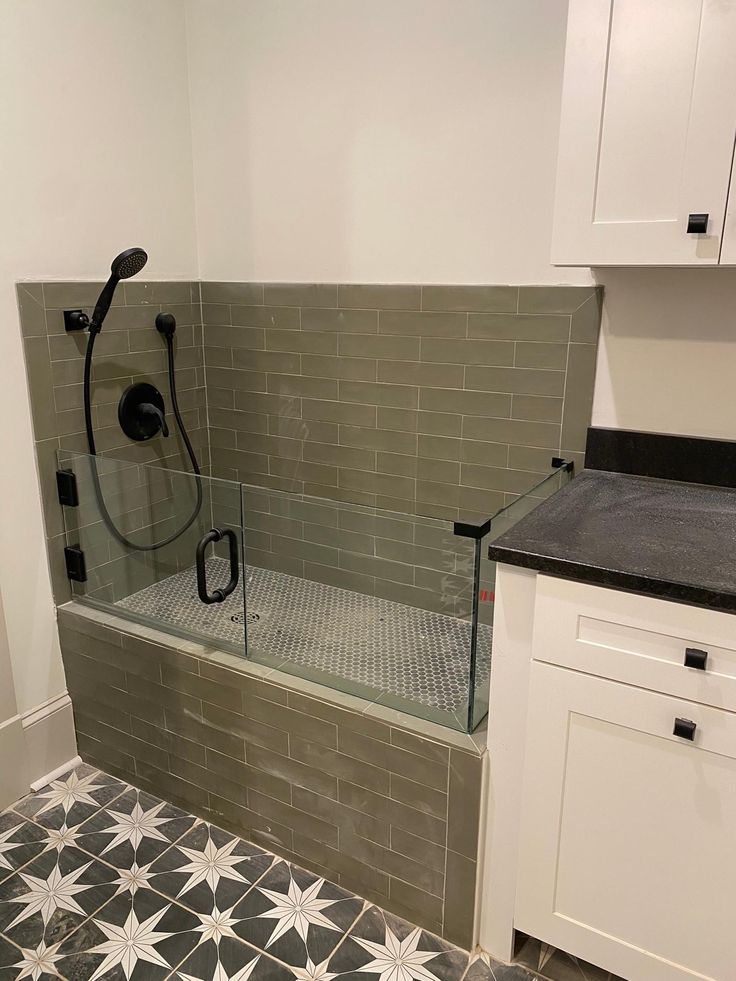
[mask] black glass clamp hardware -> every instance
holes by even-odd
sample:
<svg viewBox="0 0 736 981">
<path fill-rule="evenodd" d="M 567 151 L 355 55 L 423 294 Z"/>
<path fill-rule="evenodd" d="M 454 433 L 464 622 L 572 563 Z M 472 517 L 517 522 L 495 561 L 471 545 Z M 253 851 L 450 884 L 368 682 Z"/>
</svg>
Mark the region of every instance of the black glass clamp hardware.
<svg viewBox="0 0 736 981">
<path fill-rule="evenodd" d="M 690 720 L 678 717 L 675 720 L 673 732 L 674 735 L 687 740 L 693 741 L 697 726 L 696 723 Z"/>
<path fill-rule="evenodd" d="M 700 670 L 705 670 L 708 656 L 708 652 L 700 649 L 692 648 L 686 648 L 685 653 L 684 664 L 686 667 L 693 668 Z"/>
<path fill-rule="evenodd" d="M 66 546 L 64 550 L 65 563 L 67 576 L 70 580 L 83 583 L 87 581 L 86 565 L 84 553 L 78 544 L 74 546 Z"/>
<path fill-rule="evenodd" d="M 77 507 L 79 503 L 78 491 L 76 477 L 73 471 L 64 469 L 56 470 L 57 495 L 60 504 L 70 507 Z"/>
<path fill-rule="evenodd" d="M 560 457 L 553 457 L 551 461 L 551 467 L 554 469 L 561 469 L 568 472 L 574 472 L 574 461 L 570 461 Z"/>
<path fill-rule="evenodd" d="M 688 215 L 687 234 L 706 234 L 707 230 L 709 215 L 708 213 L 692 213 Z"/>
<path fill-rule="evenodd" d="M 199 599 L 206 604 L 210 604 L 222 602 L 233 592 L 238 582 L 239 575 L 238 542 L 235 532 L 231 529 L 212 528 L 201 538 L 196 548 L 196 567 L 197 587 Z M 207 587 L 205 559 L 205 552 L 208 544 L 220 541 L 227 538 L 229 546 L 230 580 L 224 587 L 216 589 L 209 593 Z"/>
</svg>

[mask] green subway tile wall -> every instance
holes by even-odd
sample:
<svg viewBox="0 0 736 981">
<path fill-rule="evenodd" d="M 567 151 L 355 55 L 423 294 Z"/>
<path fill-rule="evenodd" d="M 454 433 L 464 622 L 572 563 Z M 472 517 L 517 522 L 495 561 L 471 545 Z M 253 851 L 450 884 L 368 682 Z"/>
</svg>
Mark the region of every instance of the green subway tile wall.
<svg viewBox="0 0 736 981">
<path fill-rule="evenodd" d="M 466 948 L 472 946 L 483 756 L 482 743 L 465 736 L 463 748 L 446 738 L 443 728 L 426 724 L 422 735 L 364 714 L 366 705 L 348 696 L 339 704 L 305 694 L 296 678 L 217 663 L 205 649 L 183 642 L 181 651 L 134 627 L 122 631 L 113 618 L 70 606 L 59 610 L 60 639 L 69 690 L 73 701 L 80 754 L 88 762 L 166 798 L 356 892 Z"/>
</svg>

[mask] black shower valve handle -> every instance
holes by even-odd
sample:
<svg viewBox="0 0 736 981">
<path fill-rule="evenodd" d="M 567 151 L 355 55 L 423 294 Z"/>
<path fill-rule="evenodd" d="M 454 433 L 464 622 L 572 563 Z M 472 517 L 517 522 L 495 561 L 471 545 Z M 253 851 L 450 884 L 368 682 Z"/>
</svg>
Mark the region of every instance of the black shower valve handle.
<svg viewBox="0 0 736 981">
<path fill-rule="evenodd" d="M 140 404 L 140 413 L 148 415 L 154 415 L 158 420 L 160 431 L 164 437 L 169 437 L 169 431 L 164 414 L 159 407 L 148 402 Z"/>
</svg>

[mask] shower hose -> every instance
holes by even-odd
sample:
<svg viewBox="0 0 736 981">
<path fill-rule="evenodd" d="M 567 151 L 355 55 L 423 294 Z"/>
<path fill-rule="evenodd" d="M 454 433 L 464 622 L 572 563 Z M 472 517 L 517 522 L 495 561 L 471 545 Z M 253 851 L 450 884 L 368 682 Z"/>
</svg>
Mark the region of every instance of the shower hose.
<svg viewBox="0 0 736 981">
<path fill-rule="evenodd" d="M 201 509 L 203 499 L 201 473 L 197 458 L 182 418 L 177 398 L 173 342 L 172 336 L 165 335 L 169 382 L 172 405 L 177 425 L 191 462 L 195 480 L 196 492 L 196 501 L 192 513 L 183 526 L 164 539 L 150 544 L 139 544 L 130 540 L 117 528 L 106 506 L 100 483 L 96 460 L 92 464 L 91 469 L 95 494 L 104 523 L 115 539 L 129 549 L 141 552 L 150 552 L 155 551 L 175 541 L 194 523 Z M 94 345 L 99 330 L 92 328 L 89 332 L 84 364 L 84 375 L 83 394 L 86 435 L 90 456 L 97 457 L 92 421 L 91 404 L 91 377 Z"/>
</svg>

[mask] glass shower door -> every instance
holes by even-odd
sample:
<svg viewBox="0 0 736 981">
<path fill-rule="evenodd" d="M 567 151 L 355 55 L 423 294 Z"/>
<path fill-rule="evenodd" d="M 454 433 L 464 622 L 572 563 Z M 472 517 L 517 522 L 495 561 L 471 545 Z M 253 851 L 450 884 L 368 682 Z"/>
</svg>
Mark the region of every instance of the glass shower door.
<svg viewBox="0 0 736 981">
<path fill-rule="evenodd" d="M 245 611 L 242 579 L 243 521 L 240 485 L 236 482 L 205 477 L 151 465 L 60 450 L 58 456 L 66 540 L 65 559 L 74 597 L 86 603 L 149 626 L 237 653 L 245 655 Z"/>
</svg>

